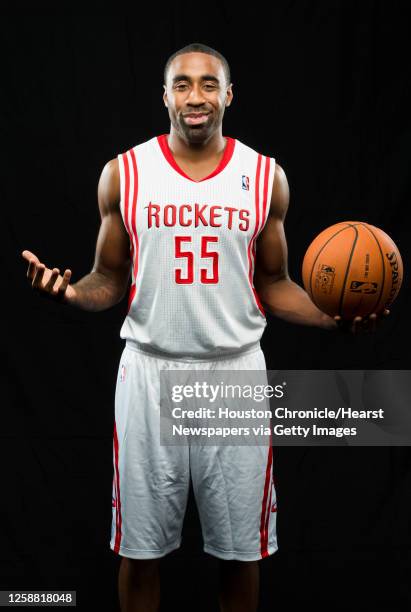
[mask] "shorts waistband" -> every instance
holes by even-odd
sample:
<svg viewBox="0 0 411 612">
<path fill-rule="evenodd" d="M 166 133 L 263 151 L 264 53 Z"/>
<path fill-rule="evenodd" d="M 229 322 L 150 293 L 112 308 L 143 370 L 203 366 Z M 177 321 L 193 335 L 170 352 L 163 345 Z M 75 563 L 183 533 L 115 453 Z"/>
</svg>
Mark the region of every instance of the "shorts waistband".
<svg viewBox="0 0 411 612">
<path fill-rule="evenodd" d="M 205 358 L 185 356 L 181 357 L 164 352 L 158 351 L 154 349 L 149 349 L 145 346 L 143 347 L 135 341 L 128 339 L 126 342 L 126 348 L 153 358 L 162 359 L 170 361 L 186 362 L 191 363 L 209 363 L 211 362 L 228 360 L 241 357 L 246 355 L 255 353 L 261 350 L 261 346 L 259 341 L 243 350 L 238 351 Z"/>
</svg>

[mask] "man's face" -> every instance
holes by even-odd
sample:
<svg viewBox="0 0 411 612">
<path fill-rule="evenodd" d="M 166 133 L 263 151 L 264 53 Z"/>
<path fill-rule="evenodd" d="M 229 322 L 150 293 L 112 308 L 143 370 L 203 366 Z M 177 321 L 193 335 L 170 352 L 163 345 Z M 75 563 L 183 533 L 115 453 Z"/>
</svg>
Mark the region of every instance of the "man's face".
<svg viewBox="0 0 411 612">
<path fill-rule="evenodd" d="M 171 123 L 176 131 L 187 141 L 193 143 L 200 143 L 208 140 L 211 136 L 221 125 L 226 105 L 230 105 L 233 96 L 231 85 L 226 83 L 223 66 L 218 58 L 204 53 L 194 52 L 183 54 L 176 57 L 169 66 L 163 99 L 165 104 L 168 109 Z"/>
</svg>

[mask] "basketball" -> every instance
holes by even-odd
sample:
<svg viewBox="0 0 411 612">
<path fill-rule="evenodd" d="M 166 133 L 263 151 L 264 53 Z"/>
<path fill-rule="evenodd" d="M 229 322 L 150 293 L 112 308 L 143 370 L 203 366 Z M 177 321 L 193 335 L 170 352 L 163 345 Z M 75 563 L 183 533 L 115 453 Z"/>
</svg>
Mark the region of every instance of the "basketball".
<svg viewBox="0 0 411 612">
<path fill-rule="evenodd" d="M 327 228 L 318 235 L 309 246 L 305 254 L 302 267 L 303 284 L 310 297 L 320 310 L 332 316 L 338 315 L 345 319 L 351 319 L 357 316 L 365 317 L 373 313 L 381 313 L 390 306 L 397 296 L 402 283 L 403 273 L 403 264 L 398 248 L 391 238 L 382 230 L 365 222 L 353 221 L 339 222 Z"/>
</svg>

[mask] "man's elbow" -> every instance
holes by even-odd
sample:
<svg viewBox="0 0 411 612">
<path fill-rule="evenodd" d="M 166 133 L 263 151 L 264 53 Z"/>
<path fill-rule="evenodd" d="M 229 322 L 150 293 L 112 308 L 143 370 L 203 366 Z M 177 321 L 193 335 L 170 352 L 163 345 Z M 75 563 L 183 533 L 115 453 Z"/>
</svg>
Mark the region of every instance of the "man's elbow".
<svg viewBox="0 0 411 612">
<path fill-rule="evenodd" d="M 254 279 L 254 285 L 258 293 L 263 293 L 265 289 L 271 288 L 281 281 L 291 281 L 287 270 L 283 270 L 269 274 L 264 274 L 256 272 Z"/>
<path fill-rule="evenodd" d="M 131 266 L 125 266 L 120 268 L 114 269 L 102 268 L 100 265 L 98 268 L 94 268 L 93 271 L 103 275 L 107 281 L 107 288 L 113 296 L 113 300 L 116 304 L 122 301 L 127 293 L 129 288 L 129 282 L 131 271 Z"/>
</svg>

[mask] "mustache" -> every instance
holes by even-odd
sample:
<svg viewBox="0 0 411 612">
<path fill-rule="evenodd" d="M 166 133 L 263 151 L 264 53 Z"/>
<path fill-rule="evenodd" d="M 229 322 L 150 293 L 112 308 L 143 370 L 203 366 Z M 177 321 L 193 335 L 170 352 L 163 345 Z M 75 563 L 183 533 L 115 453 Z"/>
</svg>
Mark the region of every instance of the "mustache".
<svg viewBox="0 0 411 612">
<path fill-rule="evenodd" d="M 192 109 L 182 113 L 183 116 L 185 116 L 193 114 L 210 114 L 211 111 L 210 111 L 206 109 Z"/>
</svg>

